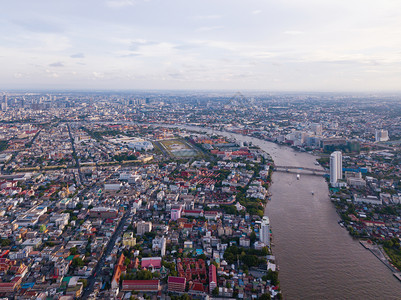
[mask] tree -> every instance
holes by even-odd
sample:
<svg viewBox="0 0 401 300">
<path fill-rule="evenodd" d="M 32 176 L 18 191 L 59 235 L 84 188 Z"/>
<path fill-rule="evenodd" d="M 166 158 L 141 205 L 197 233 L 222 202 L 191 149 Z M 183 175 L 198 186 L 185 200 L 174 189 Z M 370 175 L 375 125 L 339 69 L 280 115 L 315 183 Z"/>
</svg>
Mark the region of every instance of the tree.
<svg viewBox="0 0 401 300">
<path fill-rule="evenodd" d="M 259 261 L 258 257 L 254 255 L 245 255 L 242 259 L 242 260 L 245 265 L 249 267 L 256 266 L 258 265 Z"/>
<path fill-rule="evenodd" d="M 237 289 L 235 289 L 233 293 L 233 297 L 236 298 L 237 298 L 238 294 L 239 293 Z"/>
<path fill-rule="evenodd" d="M 267 255 L 269 255 L 269 251 L 268 247 L 263 247 L 262 250 L 262 254 L 266 256 Z"/>
<path fill-rule="evenodd" d="M 197 257 L 200 259 L 206 260 L 207 258 L 207 256 L 206 255 L 202 253 L 202 254 Z"/>
<path fill-rule="evenodd" d="M 78 254 L 78 251 L 76 247 L 72 247 L 71 249 L 70 247 L 70 253 L 71 255 L 75 255 Z"/>
<path fill-rule="evenodd" d="M 141 280 L 151 280 L 153 277 L 153 275 L 151 271 L 145 270 L 141 270 L 136 273 L 136 279 Z"/>
<path fill-rule="evenodd" d="M 217 286 L 213 289 L 212 294 L 214 296 L 218 296 L 219 294 L 219 290 Z"/>
<path fill-rule="evenodd" d="M 85 264 L 81 257 L 77 257 L 72 260 L 72 265 L 74 268 L 79 267 L 83 267 Z"/>
<path fill-rule="evenodd" d="M 276 284 L 277 286 L 279 282 L 278 279 L 278 271 L 274 272 L 271 270 L 269 270 L 267 274 L 267 279 L 271 281 L 271 284 L 276 286 Z"/>
<path fill-rule="evenodd" d="M 8 239 L 1 239 L 1 245 L 2 247 L 9 246 L 11 243 L 12 242 Z"/>
<path fill-rule="evenodd" d="M 83 288 L 86 288 L 88 284 L 86 279 L 81 278 L 81 279 L 78 280 L 78 281 L 83 283 Z"/>
<path fill-rule="evenodd" d="M 250 235 L 250 240 L 252 244 L 256 241 L 257 237 L 255 232 L 253 230 L 252 233 Z"/>
<path fill-rule="evenodd" d="M 128 266 L 131 262 L 132 261 L 128 258 L 125 258 L 124 263 L 125 266 Z"/>
<path fill-rule="evenodd" d="M 270 294 L 266 293 L 262 294 L 258 299 L 259 300 L 270 300 L 271 299 Z"/>
</svg>

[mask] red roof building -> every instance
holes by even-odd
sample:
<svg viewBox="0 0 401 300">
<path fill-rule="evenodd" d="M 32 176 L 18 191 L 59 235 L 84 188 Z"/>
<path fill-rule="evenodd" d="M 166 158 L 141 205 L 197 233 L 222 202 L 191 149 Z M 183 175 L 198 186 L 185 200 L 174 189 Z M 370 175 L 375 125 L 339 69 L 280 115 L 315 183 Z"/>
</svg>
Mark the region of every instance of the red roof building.
<svg viewBox="0 0 401 300">
<path fill-rule="evenodd" d="M 120 257 L 118 260 L 114 270 L 114 274 L 111 283 L 112 289 L 116 289 L 119 285 L 120 277 L 121 277 L 121 273 L 125 271 L 124 261 L 125 259 L 125 257 L 122 253 Z"/>
<path fill-rule="evenodd" d="M 141 266 L 142 268 L 151 269 L 160 269 L 161 267 L 161 257 L 145 257 L 147 258 L 142 258 L 141 262 Z"/>
<path fill-rule="evenodd" d="M 192 286 L 189 291 L 189 293 L 194 294 L 203 294 L 205 292 L 204 287 L 204 285 L 200 282 L 194 282 Z"/>
<path fill-rule="evenodd" d="M 215 265 L 211 264 L 209 267 L 209 292 L 212 293 L 212 292 L 217 286 L 217 271 Z"/>
<path fill-rule="evenodd" d="M 186 283 L 186 278 L 169 276 L 168 279 L 168 290 L 170 291 L 183 292 L 185 291 Z"/>
<path fill-rule="evenodd" d="M 134 291 L 153 292 L 158 292 L 160 289 L 160 284 L 159 280 L 123 280 L 122 285 L 122 291 Z"/>
<path fill-rule="evenodd" d="M 197 209 L 199 210 L 183 210 L 183 215 L 191 217 L 198 217 L 203 216 L 204 211 L 201 209 Z"/>
<path fill-rule="evenodd" d="M 0 282 L 0 293 L 5 293 L 12 292 L 19 289 L 20 285 L 22 281 L 22 276 L 15 276 L 11 282 Z"/>
</svg>

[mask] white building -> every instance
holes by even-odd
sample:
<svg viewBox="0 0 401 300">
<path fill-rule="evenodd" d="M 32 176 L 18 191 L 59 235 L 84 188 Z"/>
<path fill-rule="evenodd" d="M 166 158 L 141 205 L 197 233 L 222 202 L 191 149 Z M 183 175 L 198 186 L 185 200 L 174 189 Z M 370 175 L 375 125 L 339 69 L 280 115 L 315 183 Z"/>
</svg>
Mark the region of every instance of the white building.
<svg viewBox="0 0 401 300">
<path fill-rule="evenodd" d="M 354 195 L 354 202 L 357 203 L 364 203 L 376 205 L 382 205 L 382 199 L 379 198 L 375 196 L 371 195 L 365 196 L 367 197 L 356 195 Z"/>
<path fill-rule="evenodd" d="M 159 238 L 157 237 L 152 240 L 152 250 L 155 251 L 161 251 L 161 257 L 164 257 L 166 252 L 166 238 L 164 237 Z"/>
<path fill-rule="evenodd" d="M 139 151 L 144 150 L 146 151 L 151 150 L 153 149 L 153 145 L 151 142 L 143 140 L 138 139 L 137 141 L 130 142 L 128 145 L 129 148 L 134 149 Z"/>
<path fill-rule="evenodd" d="M 109 184 L 104 184 L 104 189 L 108 191 L 117 191 L 121 189 L 122 185 L 121 183 L 107 183 Z"/>
<path fill-rule="evenodd" d="M 341 151 L 336 151 L 331 154 L 330 159 L 330 182 L 332 186 L 336 186 L 338 181 L 342 179 L 343 178 L 342 173 L 342 155 Z"/>
<path fill-rule="evenodd" d="M 261 242 L 265 244 L 266 246 L 270 246 L 270 225 L 269 218 L 266 216 L 264 216 L 261 223 L 260 234 L 260 238 L 259 236 L 260 242 Z"/>
<path fill-rule="evenodd" d="M 243 247 L 250 247 L 250 239 L 245 237 L 241 237 L 239 241 L 240 246 Z"/>
<path fill-rule="evenodd" d="M 389 140 L 388 132 L 389 131 L 381 129 L 383 130 L 376 130 L 375 133 L 375 141 L 378 142 L 384 142 Z"/>
<path fill-rule="evenodd" d="M 149 221 L 149 222 L 142 221 L 137 223 L 137 233 L 138 235 L 142 235 L 146 233 L 147 232 L 151 232 L 152 230 L 152 222 Z"/>
</svg>

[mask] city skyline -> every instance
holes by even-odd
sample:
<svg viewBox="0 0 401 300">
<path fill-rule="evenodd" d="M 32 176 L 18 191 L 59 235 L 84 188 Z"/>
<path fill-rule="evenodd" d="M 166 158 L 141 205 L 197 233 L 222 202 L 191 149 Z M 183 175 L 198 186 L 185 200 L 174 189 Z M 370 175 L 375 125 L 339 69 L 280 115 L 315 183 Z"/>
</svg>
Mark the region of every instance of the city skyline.
<svg viewBox="0 0 401 300">
<path fill-rule="evenodd" d="M 188 3 L 177 1 L 116 0 L 112 1 L 88 1 L 81 3 L 74 1 L 53 3 L 45 1 L 7 3 L 3 5 L 2 25 L 5 30 L 1 38 L 0 59 L 3 67 L 0 73 L 1 89 L 173 89 L 304 91 L 398 91 L 401 36 L 399 30 L 401 23 L 399 13 L 401 4 L 395 1 L 360 1 L 346 2 L 286 1 L 278 3 L 271 1 L 192 1 Z"/>
</svg>

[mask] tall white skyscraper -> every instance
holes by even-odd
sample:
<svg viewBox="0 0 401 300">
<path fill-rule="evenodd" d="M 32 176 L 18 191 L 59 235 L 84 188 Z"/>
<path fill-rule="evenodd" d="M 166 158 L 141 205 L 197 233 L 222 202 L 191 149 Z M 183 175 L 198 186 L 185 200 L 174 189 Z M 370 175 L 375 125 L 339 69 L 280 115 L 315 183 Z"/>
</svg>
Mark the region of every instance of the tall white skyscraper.
<svg viewBox="0 0 401 300">
<path fill-rule="evenodd" d="M 336 151 L 332 153 L 330 157 L 330 181 L 331 185 L 335 186 L 337 184 L 338 180 L 342 179 L 342 155 L 341 151 Z"/>
<path fill-rule="evenodd" d="M 260 242 L 264 243 L 266 246 L 270 246 L 270 225 L 269 218 L 266 216 L 264 216 L 261 223 L 260 236 Z"/>
</svg>

